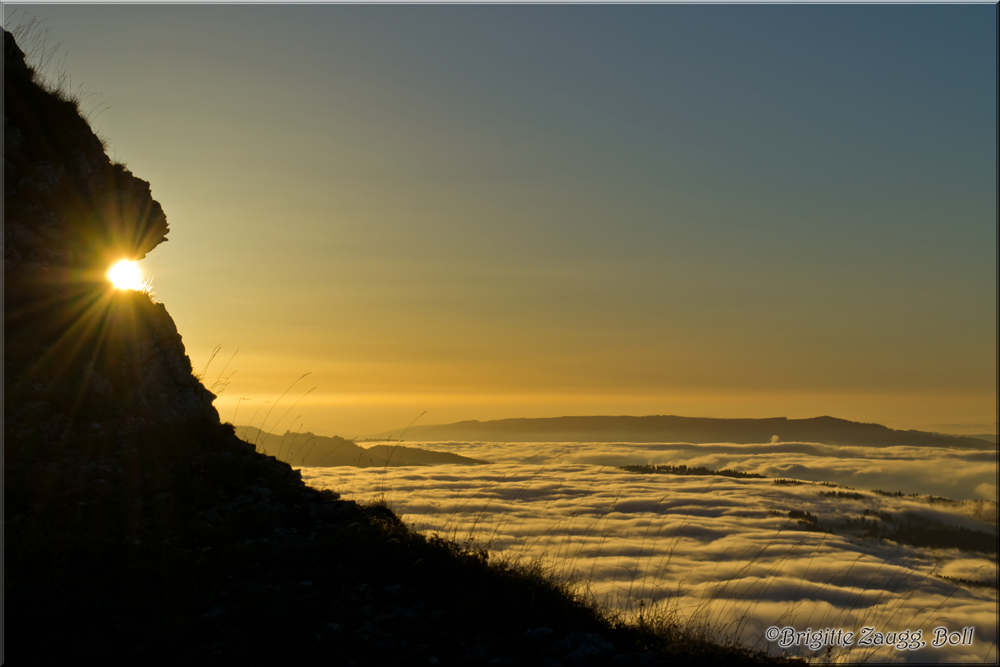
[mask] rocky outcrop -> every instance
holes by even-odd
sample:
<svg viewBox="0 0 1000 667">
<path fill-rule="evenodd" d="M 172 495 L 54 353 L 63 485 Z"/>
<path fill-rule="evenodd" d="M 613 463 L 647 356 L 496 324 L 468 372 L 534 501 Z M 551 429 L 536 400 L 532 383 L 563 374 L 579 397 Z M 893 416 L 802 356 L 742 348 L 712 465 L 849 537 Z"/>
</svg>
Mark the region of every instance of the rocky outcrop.
<svg viewBox="0 0 1000 667">
<path fill-rule="evenodd" d="M 165 215 L 159 203 L 152 199 L 148 183 L 132 175 L 123 165 L 113 163 L 81 114 L 76 100 L 36 84 L 34 72 L 25 64 L 25 56 L 10 34 L 4 30 L 4 121 L 5 268 L 27 280 L 42 278 L 30 270 L 37 267 L 50 279 L 100 280 L 111 261 L 122 258 L 139 259 L 166 239 L 168 228 Z"/>
<path fill-rule="evenodd" d="M 211 395 L 192 374 L 192 368 L 176 328 L 165 308 L 143 293 L 113 290 L 104 275 L 113 260 L 141 258 L 165 239 L 169 228 L 161 205 L 152 198 L 149 184 L 110 160 L 73 99 L 40 86 L 11 34 L 4 30 L 4 197 L 5 405 L 7 434 L 16 440 L 61 437 L 97 422 L 105 432 L 126 432 L 144 424 L 198 421 L 220 422 Z"/>
</svg>

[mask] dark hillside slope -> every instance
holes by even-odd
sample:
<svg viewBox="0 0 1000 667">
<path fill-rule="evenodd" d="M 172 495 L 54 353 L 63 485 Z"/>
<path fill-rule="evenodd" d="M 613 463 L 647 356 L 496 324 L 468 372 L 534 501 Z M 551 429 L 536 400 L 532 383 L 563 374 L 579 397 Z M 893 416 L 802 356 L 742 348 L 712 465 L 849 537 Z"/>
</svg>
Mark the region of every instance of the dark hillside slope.
<svg viewBox="0 0 1000 667">
<path fill-rule="evenodd" d="M 501 657 L 529 664 L 541 651 L 559 659 L 575 653 L 586 664 L 665 664 L 672 653 L 709 662 L 758 662 L 759 655 L 648 629 L 621 627 L 534 571 L 490 564 L 484 554 L 410 532 L 391 511 L 379 505 L 365 507 L 307 487 L 291 468 L 237 438 L 212 407 L 212 396 L 193 375 L 182 342 L 166 309 L 140 292 L 112 292 L 101 277 L 111 259 L 141 257 L 166 237 L 166 217 L 145 183 L 109 160 L 72 100 L 39 88 L 12 36 L 4 31 L 4 594 L 4 660 L 10 664 L 350 664 L 485 663 Z"/>
</svg>

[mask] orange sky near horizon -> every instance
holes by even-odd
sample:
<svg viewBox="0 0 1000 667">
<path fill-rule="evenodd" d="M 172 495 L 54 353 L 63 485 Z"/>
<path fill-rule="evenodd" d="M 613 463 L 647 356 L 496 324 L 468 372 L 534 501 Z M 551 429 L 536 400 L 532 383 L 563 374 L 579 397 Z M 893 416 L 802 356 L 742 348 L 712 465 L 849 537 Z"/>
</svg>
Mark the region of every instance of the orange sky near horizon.
<svg viewBox="0 0 1000 667">
<path fill-rule="evenodd" d="M 347 392 L 335 393 L 314 391 L 303 396 L 312 387 L 307 378 L 282 398 L 280 392 L 255 394 L 247 399 L 227 391 L 215 403 L 224 421 L 253 425 L 275 433 L 311 431 L 320 435 L 338 435 L 348 438 L 369 436 L 406 426 L 415 420 L 420 425 L 451 423 L 457 421 L 566 416 L 633 415 L 670 415 L 723 418 L 754 418 L 785 417 L 797 419 L 828 415 L 860 422 L 877 423 L 899 430 L 910 429 L 964 435 L 996 433 L 989 424 L 974 421 L 990 410 L 993 397 L 981 394 L 949 394 L 945 396 L 914 394 L 831 394 L 827 393 L 723 394 L 711 393 L 668 396 L 604 395 L 541 393 L 536 394 Z M 914 408 L 934 404 L 938 410 L 922 418 Z M 943 416 L 965 421 L 932 421 Z"/>
</svg>

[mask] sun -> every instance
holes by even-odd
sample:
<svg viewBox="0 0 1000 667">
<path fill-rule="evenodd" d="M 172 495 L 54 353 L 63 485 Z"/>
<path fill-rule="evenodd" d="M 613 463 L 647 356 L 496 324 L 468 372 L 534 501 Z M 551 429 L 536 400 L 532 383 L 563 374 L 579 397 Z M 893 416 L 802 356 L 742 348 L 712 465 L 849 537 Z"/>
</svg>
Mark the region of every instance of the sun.
<svg viewBox="0 0 1000 667">
<path fill-rule="evenodd" d="M 122 260 L 112 266 L 107 273 L 107 277 L 116 289 L 143 291 L 146 287 L 146 282 L 143 278 L 142 273 L 136 261 Z"/>
</svg>

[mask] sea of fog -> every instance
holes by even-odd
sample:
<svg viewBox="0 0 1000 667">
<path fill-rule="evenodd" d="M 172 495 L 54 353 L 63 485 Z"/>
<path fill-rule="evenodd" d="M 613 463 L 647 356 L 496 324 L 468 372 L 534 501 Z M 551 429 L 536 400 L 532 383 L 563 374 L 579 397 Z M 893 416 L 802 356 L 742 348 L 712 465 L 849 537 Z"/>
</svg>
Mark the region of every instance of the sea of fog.
<svg viewBox="0 0 1000 667">
<path fill-rule="evenodd" d="M 407 442 L 408 446 L 451 452 L 493 462 L 489 465 L 379 468 L 302 468 L 303 479 L 317 488 L 331 488 L 361 502 L 384 497 L 412 528 L 462 541 L 471 539 L 507 556 L 542 560 L 562 576 L 582 580 L 603 603 L 632 613 L 652 607 L 673 613 L 685 623 L 710 625 L 720 636 L 772 651 L 836 661 L 997 662 L 997 556 L 950 548 L 918 548 L 846 534 L 809 531 L 787 515 L 792 510 L 814 513 L 825 524 L 863 517 L 866 510 L 899 518 L 919 517 L 997 534 L 997 455 L 995 450 L 842 447 L 802 443 L 683 445 L 674 444 Z M 617 469 L 616 465 L 656 463 L 734 469 L 766 475 L 768 479 L 633 474 Z M 786 633 L 773 642 L 768 636 L 787 628 L 827 632 L 809 647 L 806 638 Z M 775 478 L 837 483 L 850 489 L 814 484 L 775 484 Z M 886 496 L 870 489 L 922 494 Z M 830 491 L 858 494 L 861 498 L 830 495 Z M 946 503 L 927 494 L 963 501 Z M 862 646 L 862 635 L 873 644 Z"/>
</svg>

